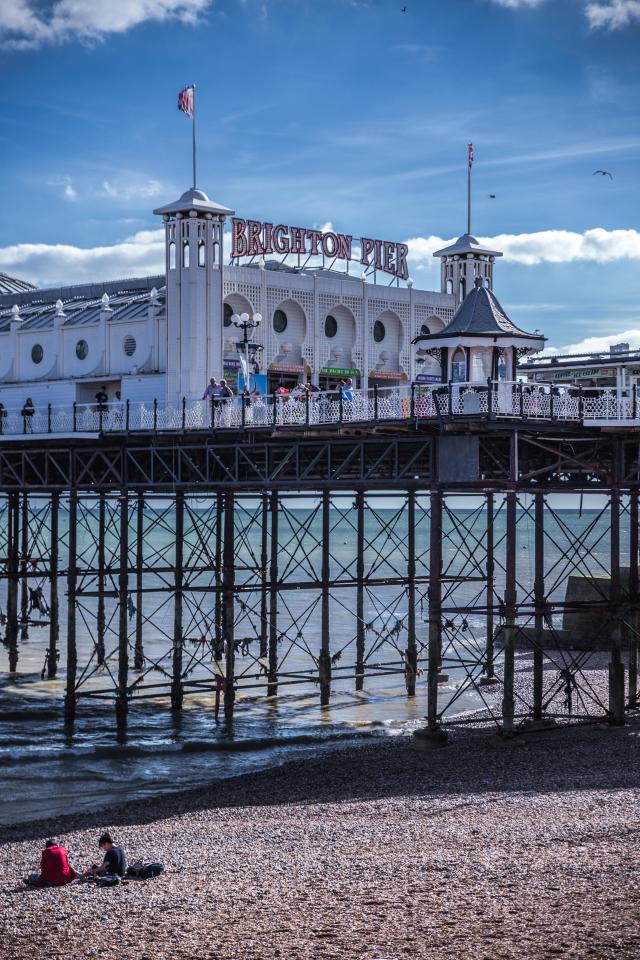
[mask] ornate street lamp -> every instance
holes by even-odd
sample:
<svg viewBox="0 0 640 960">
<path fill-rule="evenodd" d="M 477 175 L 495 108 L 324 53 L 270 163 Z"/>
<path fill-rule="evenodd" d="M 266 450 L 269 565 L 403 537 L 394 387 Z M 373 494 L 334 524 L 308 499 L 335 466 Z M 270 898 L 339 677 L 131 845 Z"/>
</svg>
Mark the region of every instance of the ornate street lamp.
<svg viewBox="0 0 640 960">
<path fill-rule="evenodd" d="M 249 339 L 249 331 L 258 328 L 262 321 L 262 317 L 260 313 L 255 313 L 251 316 L 246 312 L 239 315 L 234 313 L 231 318 L 231 322 L 239 329 L 243 330 L 243 340 L 236 343 L 236 348 L 244 357 L 245 364 L 244 369 L 246 389 L 250 391 L 250 386 L 251 366 L 255 364 L 263 349 L 262 345 L 254 342 Z"/>
</svg>

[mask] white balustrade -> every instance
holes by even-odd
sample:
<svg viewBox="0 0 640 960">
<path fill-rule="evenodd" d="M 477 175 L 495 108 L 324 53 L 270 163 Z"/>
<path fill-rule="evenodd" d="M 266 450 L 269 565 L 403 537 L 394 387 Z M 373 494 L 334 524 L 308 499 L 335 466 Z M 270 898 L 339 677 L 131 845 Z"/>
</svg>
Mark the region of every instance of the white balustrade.
<svg viewBox="0 0 640 960">
<path fill-rule="evenodd" d="M 101 433 L 223 430 L 247 428 L 264 429 L 403 420 L 414 416 L 419 420 L 440 420 L 449 418 L 494 419 L 598 423 L 617 422 L 640 423 L 637 405 L 632 396 L 621 396 L 612 388 L 579 390 L 562 386 L 516 382 L 420 384 L 355 391 L 352 398 L 340 397 L 336 391 L 311 393 L 307 396 L 268 396 L 206 400 L 187 400 L 177 405 L 151 400 L 146 402 L 35 406 L 29 409 L 0 407 L 0 436 L 82 433 Z"/>
</svg>

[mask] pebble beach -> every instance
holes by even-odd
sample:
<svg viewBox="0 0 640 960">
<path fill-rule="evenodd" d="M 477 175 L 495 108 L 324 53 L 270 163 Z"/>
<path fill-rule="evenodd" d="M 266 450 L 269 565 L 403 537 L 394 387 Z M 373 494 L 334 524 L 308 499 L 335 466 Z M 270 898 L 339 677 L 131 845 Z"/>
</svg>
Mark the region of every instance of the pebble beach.
<svg viewBox="0 0 640 960">
<path fill-rule="evenodd" d="M 602 725 L 551 731 L 505 741 L 485 730 L 458 731 L 445 748 L 417 751 L 408 736 L 331 749 L 320 756 L 215 783 L 208 788 L 54 820 L 3 828 L 0 851 L 0 936 L 5 960 L 82 957 L 152 960 L 159 958 L 251 958 L 362 958 L 368 960 L 400 958 L 632 958 L 640 953 L 640 877 L 638 870 L 640 775 L 640 723 L 633 721 L 621 730 Z M 104 827 L 111 831 L 130 856 L 163 861 L 167 871 L 159 879 L 102 889 L 78 882 L 61 889 L 27 890 L 19 880 L 37 864 L 44 839 L 51 834 L 66 846 L 77 869 L 97 859 L 97 835 Z"/>
</svg>

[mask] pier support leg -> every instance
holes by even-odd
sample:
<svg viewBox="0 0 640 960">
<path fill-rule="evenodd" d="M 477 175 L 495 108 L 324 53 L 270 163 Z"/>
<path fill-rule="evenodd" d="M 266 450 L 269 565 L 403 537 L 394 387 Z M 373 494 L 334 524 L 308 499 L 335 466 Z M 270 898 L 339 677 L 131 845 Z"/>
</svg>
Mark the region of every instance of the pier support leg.
<svg viewBox="0 0 640 960">
<path fill-rule="evenodd" d="M 96 651 L 96 660 L 99 667 L 103 666 L 105 662 L 105 642 L 106 626 L 105 603 L 105 586 L 106 582 L 105 567 L 106 501 L 105 494 L 100 491 L 98 509 L 98 551 L 97 556 L 98 578 L 97 618 L 96 625 L 97 632 Z"/>
<path fill-rule="evenodd" d="M 68 540 L 67 601 L 67 643 L 65 704 L 64 711 L 66 722 L 74 722 L 76 711 L 76 685 L 77 663 L 76 632 L 76 598 L 77 576 L 77 492 L 72 489 L 69 496 L 68 511 L 68 521 L 69 525 Z"/>
<path fill-rule="evenodd" d="M 415 596 L 416 592 L 415 585 L 416 570 L 415 551 L 415 490 L 409 490 L 407 505 L 407 584 L 408 606 L 407 629 L 407 647 L 405 661 L 405 683 L 408 696 L 415 696 L 416 688 L 417 663 L 416 624 Z"/>
<path fill-rule="evenodd" d="M 28 496 L 26 492 L 21 496 L 20 530 L 21 534 L 20 555 L 20 639 L 24 641 L 29 639 L 28 586 L 29 552 L 29 507 Z"/>
<path fill-rule="evenodd" d="M 428 701 L 427 709 L 428 729 L 431 733 L 439 730 L 438 713 L 438 680 L 441 658 L 441 634 L 442 628 L 441 611 L 442 589 L 442 494 L 439 489 L 431 491 L 430 502 L 430 545 L 429 568 L 429 624 L 427 689 Z"/>
<path fill-rule="evenodd" d="M 321 582 L 321 647 L 318 662 L 320 690 L 320 700 L 321 706 L 326 706 L 330 703 L 331 685 L 330 626 L 330 494 L 329 490 L 324 490 L 322 496 L 322 559 Z"/>
<path fill-rule="evenodd" d="M 357 553 L 356 560 L 356 673 L 355 688 L 358 692 L 363 689 L 364 683 L 365 657 L 365 626 L 364 603 L 364 573 L 365 563 L 364 559 L 365 529 L 365 511 L 364 507 L 365 499 L 364 491 L 358 489 L 356 496 L 357 525 L 356 546 Z"/>
<path fill-rule="evenodd" d="M 181 710 L 183 703 L 183 680 L 182 676 L 183 662 L 183 587 L 184 525 L 184 495 L 181 490 L 175 493 L 175 552 L 174 597 L 174 625 L 172 659 L 171 708 L 175 710 Z"/>
<path fill-rule="evenodd" d="M 47 669 L 46 673 L 47 679 L 54 679 L 57 673 L 59 634 L 59 607 L 58 584 L 59 548 L 59 510 L 60 494 L 55 492 L 51 496 L 50 529 L 50 598 L 49 603 L 50 611 L 49 640 L 47 660 Z"/>
<path fill-rule="evenodd" d="M 222 658 L 224 645 L 223 640 L 222 617 L 222 551 L 224 515 L 223 510 L 223 498 L 221 493 L 216 493 L 216 526 L 215 549 L 215 578 L 216 588 L 214 613 L 215 659 L 218 664 Z"/>
<path fill-rule="evenodd" d="M 226 663 L 224 702 L 224 711 L 226 723 L 231 723 L 233 719 L 235 696 L 235 656 L 234 633 L 235 614 L 234 601 L 235 575 L 235 545 L 234 538 L 235 528 L 234 517 L 235 499 L 233 493 L 226 493 L 224 503 L 223 581 L 223 626 L 225 643 Z"/>
<path fill-rule="evenodd" d="M 269 557 L 268 546 L 269 528 L 268 524 L 269 512 L 269 503 L 268 496 L 265 492 L 262 496 L 261 513 L 261 542 L 260 565 L 261 582 L 260 605 L 260 651 L 259 655 L 261 663 L 265 664 L 268 654 L 268 634 L 269 630 L 268 607 L 268 567 Z"/>
<path fill-rule="evenodd" d="M 269 578 L 270 582 L 269 599 L 269 618 L 268 679 L 267 696 L 273 696 L 277 695 L 278 667 L 278 631 L 277 627 L 278 615 L 278 542 L 279 538 L 278 527 L 278 515 L 279 503 L 277 491 L 273 490 L 270 496 L 271 525 L 270 566 Z"/>
<path fill-rule="evenodd" d="M 8 558 L 7 570 L 8 574 L 7 589 L 7 617 L 6 636 L 9 658 L 9 672 L 13 673 L 17 671 L 18 657 L 18 597 L 19 575 L 19 527 L 20 507 L 19 494 L 13 493 L 9 495 L 8 512 Z"/>
<path fill-rule="evenodd" d="M 534 515 L 534 561 L 535 571 L 534 575 L 535 633 L 535 641 L 533 653 L 533 720 L 538 721 L 542 719 L 543 690 L 543 672 L 544 666 L 543 643 L 545 597 L 544 554 L 544 494 L 538 490 L 535 494 Z"/>
<path fill-rule="evenodd" d="M 637 706 L 638 682 L 638 630 L 640 626 L 640 619 L 638 607 L 639 601 L 639 572 L 638 565 L 639 543 L 639 499 L 637 487 L 630 491 L 629 514 L 630 533 L 629 538 L 629 607 L 628 620 L 629 626 L 627 632 L 629 639 L 628 707 L 634 710 Z"/>
<path fill-rule="evenodd" d="M 127 493 L 122 489 L 119 501 L 119 578 L 118 582 L 119 604 L 118 639 L 118 682 L 116 704 L 116 712 L 119 720 L 125 719 L 128 711 L 128 680 L 129 660 L 128 637 L 128 548 L 129 526 L 129 503 Z"/>
<path fill-rule="evenodd" d="M 611 492 L 610 527 L 610 561 L 611 579 L 610 584 L 611 652 L 609 671 L 609 717 L 613 725 L 624 725 L 624 666 L 621 653 L 622 644 L 620 610 L 621 594 L 620 571 L 620 495 L 618 487 L 614 487 Z"/>
<path fill-rule="evenodd" d="M 414 732 L 415 745 L 420 748 L 430 748 L 444 745 L 447 740 L 447 735 L 440 725 L 438 713 L 438 678 L 441 664 L 442 650 L 441 642 L 442 636 L 442 525 L 443 512 L 442 494 L 439 489 L 432 489 L 430 496 L 430 531 L 428 608 L 429 612 L 427 694 L 427 727 Z"/>
<path fill-rule="evenodd" d="M 143 626 L 143 574 L 144 552 L 144 495 L 141 491 L 137 496 L 136 519 L 136 601 L 135 624 L 134 667 L 135 671 L 142 671 L 144 664 Z"/>
<path fill-rule="evenodd" d="M 486 680 L 495 680 L 494 651 L 495 641 L 494 612 L 494 593 L 495 571 L 494 542 L 494 494 L 490 491 L 486 496 L 486 564 L 485 568 L 486 582 L 486 647 L 484 673 Z"/>
<path fill-rule="evenodd" d="M 514 690 L 515 656 L 514 652 L 516 621 L 516 603 L 517 599 L 516 586 L 516 541 L 517 537 L 516 522 L 517 495 L 515 491 L 506 493 L 506 547 L 504 653 L 504 666 L 502 712 L 502 733 L 509 735 L 514 731 Z"/>
</svg>

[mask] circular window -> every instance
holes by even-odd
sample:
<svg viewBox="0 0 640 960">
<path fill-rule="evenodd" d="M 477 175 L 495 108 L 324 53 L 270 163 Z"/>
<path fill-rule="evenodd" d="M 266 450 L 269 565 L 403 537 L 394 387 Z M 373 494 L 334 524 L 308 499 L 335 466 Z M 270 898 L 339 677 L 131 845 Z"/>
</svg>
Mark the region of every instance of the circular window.
<svg viewBox="0 0 640 960">
<path fill-rule="evenodd" d="M 332 315 L 328 315 L 325 320 L 325 336 L 328 338 L 332 338 L 336 336 L 337 332 L 337 323 L 336 318 Z"/>
<path fill-rule="evenodd" d="M 76 343 L 75 351 L 78 359 L 83 360 L 87 357 L 89 348 L 86 340 L 82 339 Z"/>
<path fill-rule="evenodd" d="M 283 310 L 279 309 L 275 311 L 273 319 L 273 328 L 276 333 L 282 333 L 287 329 L 288 321 L 286 314 Z"/>
<path fill-rule="evenodd" d="M 123 348 L 125 353 L 127 357 L 131 357 L 136 353 L 137 344 L 135 338 L 131 335 L 127 335 L 124 339 L 123 344 Z"/>
<path fill-rule="evenodd" d="M 231 318 L 233 315 L 233 309 L 230 304 L 224 303 L 224 314 L 223 323 L 224 327 L 230 327 L 232 322 Z"/>
<path fill-rule="evenodd" d="M 377 344 L 384 340 L 386 333 L 385 327 L 382 321 L 376 320 L 374 324 L 373 333 L 374 340 Z"/>
<path fill-rule="evenodd" d="M 44 353 L 43 348 L 40 344 L 36 344 L 32 347 L 31 354 L 31 359 L 34 364 L 38 364 L 42 361 Z"/>
<path fill-rule="evenodd" d="M 422 336 L 429 336 L 430 332 L 429 327 L 425 324 L 421 325 L 420 334 Z"/>
</svg>

